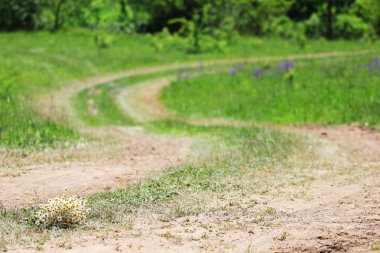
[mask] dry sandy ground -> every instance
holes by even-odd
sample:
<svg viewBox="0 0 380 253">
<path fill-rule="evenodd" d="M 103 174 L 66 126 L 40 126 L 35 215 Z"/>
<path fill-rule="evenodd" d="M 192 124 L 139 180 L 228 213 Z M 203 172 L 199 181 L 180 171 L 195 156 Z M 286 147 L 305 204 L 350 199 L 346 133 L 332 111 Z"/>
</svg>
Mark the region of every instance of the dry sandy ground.
<svg viewBox="0 0 380 253">
<path fill-rule="evenodd" d="M 132 228 L 119 228 L 105 232 L 96 232 L 96 236 L 86 235 L 82 237 L 50 242 L 41 247 L 16 250 L 16 252 L 371 252 L 372 245 L 380 240 L 380 174 L 379 170 L 380 154 L 380 133 L 356 127 L 343 126 L 330 128 L 324 127 L 295 127 L 291 129 L 321 138 L 332 146 L 338 143 L 340 153 L 345 159 L 350 157 L 359 168 L 354 177 L 333 173 L 334 176 L 317 180 L 306 188 L 300 185 L 290 186 L 279 190 L 276 194 L 268 194 L 245 196 L 226 195 L 223 200 L 224 206 L 218 205 L 201 215 L 186 217 L 168 221 L 155 218 L 136 220 Z M 364 170 L 362 174 L 359 169 L 369 170 L 377 167 L 369 173 Z M 208 199 L 210 203 L 221 200 Z M 296 192 L 303 195 L 291 195 Z"/>
<path fill-rule="evenodd" d="M 190 154 L 191 148 L 191 140 L 187 138 L 179 138 L 175 139 L 171 138 L 131 133 L 128 128 L 118 127 L 109 127 L 102 129 L 96 129 L 98 135 L 100 131 L 105 131 L 110 138 L 117 138 L 122 142 L 121 147 L 121 151 L 114 151 L 119 153 L 117 158 L 105 160 L 99 160 L 91 162 L 71 162 L 45 165 L 45 164 L 27 167 L 14 173 L 4 173 L 0 174 L 0 202 L 6 207 L 14 207 L 27 206 L 34 203 L 39 203 L 51 197 L 54 197 L 63 193 L 64 188 L 67 188 L 69 192 L 82 195 L 112 189 L 130 183 L 134 182 L 165 168 L 173 166 L 185 161 Z"/>
<path fill-rule="evenodd" d="M 160 221 L 154 217 L 135 222 L 133 230 L 127 228 L 105 233 L 100 232 L 95 236 L 88 235 L 78 238 L 67 239 L 64 243 L 55 241 L 47 243 L 43 248 L 37 247 L 15 250 L 17 252 L 31 252 L 35 251 L 56 252 L 187 252 L 209 251 L 222 252 L 344 252 L 349 251 L 366 252 L 370 250 L 372 243 L 380 240 L 380 177 L 378 172 L 364 174 L 366 178 L 350 179 L 342 175 L 317 181 L 307 189 L 294 187 L 282 190 L 277 196 L 267 195 L 237 197 L 224 208 L 219 207 L 204 215 L 182 218 L 170 221 Z M 42 199 L 57 195 L 66 187 L 77 193 L 89 193 L 111 188 L 135 181 L 160 169 L 178 164 L 189 156 L 191 143 L 189 139 L 173 139 L 132 132 L 125 128 L 105 127 L 93 131 L 119 139 L 123 146 L 121 158 L 113 161 L 79 164 L 58 164 L 54 166 L 29 167 L 14 174 L 0 174 L 0 200 L 7 206 L 19 206 L 33 202 L 37 196 Z M 293 127 L 286 129 L 322 138 L 327 143 L 339 144 L 337 161 L 357 166 L 363 170 L 379 168 L 380 158 L 380 133 L 356 127 Z M 143 89 L 132 87 L 122 92 L 119 98 L 127 112 L 141 121 L 171 116 L 159 102 L 158 95 L 161 88 L 168 84 L 168 78 L 142 85 Z M 51 96 L 51 102 L 60 110 L 65 110 L 67 119 L 73 119 L 75 114 L 70 105 L 70 98 L 80 90 L 101 83 L 132 75 L 162 71 L 170 69 L 200 65 L 196 63 L 181 66 L 176 65 L 125 72 L 90 80 L 64 89 Z M 343 53 L 324 54 L 284 57 L 271 57 L 270 59 L 290 59 L 333 56 Z M 222 120 L 195 122 L 195 124 L 230 124 Z M 303 197 L 290 198 L 289 193 L 303 190 Z M 255 61 L 259 59 L 237 59 L 236 62 L 247 61 Z M 206 64 L 230 63 L 235 61 L 219 61 Z"/>
</svg>

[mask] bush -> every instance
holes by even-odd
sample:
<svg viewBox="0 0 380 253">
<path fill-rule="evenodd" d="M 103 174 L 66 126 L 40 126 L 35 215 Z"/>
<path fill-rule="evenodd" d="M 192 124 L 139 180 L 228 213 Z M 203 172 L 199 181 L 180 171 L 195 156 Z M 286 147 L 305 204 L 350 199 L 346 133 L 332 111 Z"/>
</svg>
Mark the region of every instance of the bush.
<svg viewBox="0 0 380 253">
<path fill-rule="evenodd" d="M 270 32 L 271 32 L 284 38 L 293 38 L 295 25 L 293 21 L 289 18 L 286 16 L 281 16 L 279 17 L 274 19 L 271 25 L 270 26 Z"/>
<path fill-rule="evenodd" d="M 57 197 L 53 199 L 49 199 L 48 204 L 41 205 L 35 216 L 35 224 L 39 226 L 49 227 L 54 226 L 63 227 L 67 227 L 70 225 L 79 224 L 83 224 L 87 220 L 87 216 L 90 210 L 91 209 L 86 208 L 87 204 L 87 200 L 80 198 L 76 196 L 70 196 L 64 193 L 61 197 Z"/>
<path fill-rule="evenodd" d="M 37 0 L 5 0 L 7 1 L 2 0 L 0 3 L 0 30 L 9 30 L 24 29 L 31 30 L 36 28 L 39 24 L 38 18 L 42 8 L 41 3 Z"/>
<path fill-rule="evenodd" d="M 305 35 L 310 38 L 318 38 L 322 37 L 323 32 L 322 31 L 322 26 L 321 21 L 319 17 L 315 12 L 314 14 L 312 14 L 310 18 L 304 22 Z"/>
<path fill-rule="evenodd" d="M 357 39 L 365 36 L 371 34 L 371 29 L 369 25 L 364 22 L 361 18 L 353 15 L 343 14 L 337 16 L 337 21 L 336 21 L 334 29 L 336 36 L 347 39 Z"/>
<path fill-rule="evenodd" d="M 95 35 L 94 40 L 95 44 L 98 49 L 103 49 L 108 48 L 113 45 L 115 41 L 115 37 L 111 34 L 110 33 L 102 32 L 101 31 Z"/>
</svg>

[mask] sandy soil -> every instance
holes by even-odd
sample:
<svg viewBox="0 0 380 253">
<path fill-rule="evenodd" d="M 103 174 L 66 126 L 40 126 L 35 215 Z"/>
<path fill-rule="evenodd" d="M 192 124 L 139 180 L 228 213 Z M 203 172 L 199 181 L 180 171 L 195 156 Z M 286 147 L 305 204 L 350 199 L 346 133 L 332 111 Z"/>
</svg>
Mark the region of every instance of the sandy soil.
<svg viewBox="0 0 380 253">
<path fill-rule="evenodd" d="M 106 131 L 103 135 L 107 135 L 111 138 L 117 138 L 122 141 L 120 154 L 115 158 L 90 162 L 73 162 L 34 166 L 30 166 L 22 169 L 14 173 L 4 173 L 0 174 L 0 202 L 6 207 L 20 207 L 45 201 L 47 198 L 54 197 L 62 193 L 65 187 L 71 193 L 80 194 L 80 195 L 113 189 L 138 180 L 165 168 L 173 166 L 185 161 L 189 157 L 191 149 L 191 140 L 187 138 L 180 138 L 176 139 L 149 135 L 137 135 L 126 128 L 118 127 L 108 127 L 102 129 L 92 130 L 98 133 Z"/>
<path fill-rule="evenodd" d="M 108 231 L 101 235 L 93 236 L 89 235 L 79 238 L 73 238 L 64 242 L 51 242 L 41 247 L 24 249 L 15 252 L 170 252 L 371 252 L 372 245 L 380 240 L 380 174 L 378 162 L 380 162 L 379 149 L 380 145 L 379 132 L 353 127 L 296 127 L 291 129 L 323 139 L 332 145 L 338 140 L 342 154 L 352 154 L 356 165 L 374 169 L 362 176 L 360 172 L 353 177 L 336 174 L 316 181 L 306 188 L 300 185 L 290 186 L 282 189 L 275 194 L 265 194 L 240 197 L 226 195 L 224 200 L 225 206 L 219 206 L 201 215 L 181 218 L 168 221 L 162 221 L 156 218 L 137 220 L 132 229 L 128 228 Z M 294 197 L 291 192 L 303 192 L 302 196 Z M 221 200 L 208 199 L 209 202 Z"/>
<path fill-rule="evenodd" d="M 104 232 L 102 236 L 87 235 L 62 242 L 53 241 L 42 246 L 14 250 L 17 252 L 105 252 L 197 252 L 201 251 L 232 252 L 343 252 L 351 251 L 366 252 L 370 250 L 372 243 L 380 240 L 380 175 L 378 172 L 364 173 L 365 177 L 348 180 L 343 174 L 317 181 L 310 187 L 306 189 L 294 187 L 282 190 L 277 196 L 269 195 L 247 196 L 240 198 L 233 198 L 235 202 L 223 208 L 218 208 L 200 216 L 181 218 L 170 221 L 160 221 L 154 218 L 136 221 L 133 230 L 127 228 Z M 138 180 L 160 169 L 178 164 L 190 155 L 191 139 L 176 139 L 147 135 L 143 132 L 136 132 L 126 128 L 107 127 L 96 129 L 86 129 L 82 126 L 82 131 L 92 131 L 96 134 L 110 136 L 118 139 L 123 147 L 121 159 L 103 162 L 59 164 L 46 166 L 31 166 L 15 174 L 7 173 L 0 174 L 0 201 L 8 207 L 28 204 L 59 194 L 66 186 L 72 192 L 85 194 L 109 189 Z M 352 126 L 341 127 L 291 127 L 284 130 L 313 136 L 339 147 L 338 153 L 326 149 L 326 153 L 341 156 L 337 161 L 353 165 L 373 171 L 380 168 L 380 133 Z M 172 117 L 159 102 L 158 96 L 160 89 L 170 82 L 170 78 L 166 78 L 128 88 L 121 93 L 118 99 L 128 113 L 141 121 Z M 137 74 L 150 73 L 183 67 L 199 66 L 199 62 L 190 64 L 163 66 L 119 73 L 74 84 L 46 97 L 41 100 L 40 108 L 50 108 L 46 103 L 53 104 L 57 110 L 65 112 L 64 118 L 70 121 L 75 120 L 75 113 L 70 104 L 71 97 L 81 90 L 98 84 Z M 346 53 L 341 52 L 297 56 L 269 57 L 265 60 L 313 58 L 365 53 L 364 52 Z M 255 61 L 260 59 L 237 59 L 208 62 L 203 65 Z M 228 121 L 216 119 L 194 122 L 198 124 L 229 124 Z M 304 196 L 299 198 L 289 198 L 289 192 L 304 190 Z M 54 110 L 45 111 L 46 114 L 51 115 Z M 239 121 L 231 123 L 239 125 Z"/>
</svg>

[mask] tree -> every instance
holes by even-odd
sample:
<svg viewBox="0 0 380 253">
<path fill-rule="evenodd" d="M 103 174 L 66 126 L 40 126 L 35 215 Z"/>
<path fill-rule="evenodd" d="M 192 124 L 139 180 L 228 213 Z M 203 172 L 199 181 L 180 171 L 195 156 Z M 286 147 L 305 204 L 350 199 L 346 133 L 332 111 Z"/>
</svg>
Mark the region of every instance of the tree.
<svg viewBox="0 0 380 253">
<path fill-rule="evenodd" d="M 356 6 L 356 14 L 359 16 L 365 21 L 371 24 L 375 32 L 380 36 L 380 1 L 376 0 L 356 0 L 355 4 Z"/>
<path fill-rule="evenodd" d="M 22 29 L 31 30 L 35 29 L 40 26 L 40 22 L 39 18 L 42 10 L 41 4 L 39 0 L 0 0 L 0 30 L 15 30 Z"/>
<path fill-rule="evenodd" d="M 61 11 L 63 6 L 66 1 L 67 0 L 57 0 L 55 5 L 54 18 L 54 25 L 53 30 L 56 31 L 60 28 L 61 24 Z"/>
</svg>

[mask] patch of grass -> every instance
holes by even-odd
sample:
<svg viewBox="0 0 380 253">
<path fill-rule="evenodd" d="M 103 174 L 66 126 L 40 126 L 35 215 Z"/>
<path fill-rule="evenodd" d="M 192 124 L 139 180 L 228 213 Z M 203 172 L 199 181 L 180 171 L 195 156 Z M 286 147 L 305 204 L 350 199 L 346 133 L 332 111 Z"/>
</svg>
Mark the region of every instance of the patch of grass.
<svg viewBox="0 0 380 253">
<path fill-rule="evenodd" d="M 372 250 L 379 251 L 380 251 L 380 242 L 374 242 L 372 245 Z"/>
<path fill-rule="evenodd" d="M 94 87 L 86 89 L 77 94 L 73 102 L 78 116 L 82 121 L 91 126 L 112 125 L 135 125 L 135 121 L 123 112 L 117 103 L 115 97 L 119 91 L 119 89 L 133 85 L 143 81 L 176 73 L 178 71 L 165 71 L 157 73 L 144 75 L 131 76 L 127 78 L 123 78 L 110 83 L 100 84 Z"/>
<path fill-rule="evenodd" d="M 73 103 L 76 109 L 77 116 L 84 122 L 88 125 L 92 126 L 111 125 L 129 125 L 133 124 L 133 120 L 120 109 L 115 100 L 114 95 L 115 91 L 113 82 L 105 84 L 97 85 L 96 87 L 84 90 L 77 94 Z"/>
<path fill-rule="evenodd" d="M 13 96 L 11 85 L 3 87 L 0 86 L 0 150 L 7 148 L 16 149 L 23 148 L 35 148 L 39 149 L 47 146 L 52 147 L 63 146 L 68 145 L 74 141 L 79 139 L 79 137 L 74 131 L 67 127 L 58 124 L 48 119 L 44 118 L 36 112 L 32 108 L 28 107 L 22 98 Z"/>
<path fill-rule="evenodd" d="M 95 210 L 93 218 L 107 220 L 113 222 L 120 222 L 116 210 L 121 210 L 125 213 L 133 213 L 141 207 L 148 209 L 155 210 L 166 203 L 180 199 L 189 201 L 187 196 L 194 195 L 203 196 L 209 194 L 218 194 L 225 192 L 243 190 L 255 191 L 257 186 L 254 182 L 254 176 L 263 166 L 276 167 L 275 164 L 286 164 L 288 159 L 297 148 L 297 138 L 277 131 L 254 127 L 245 128 L 221 127 L 211 127 L 210 131 L 224 143 L 216 148 L 214 155 L 205 160 L 170 170 L 163 175 L 114 192 L 106 192 L 91 196 L 90 201 L 93 205 Z M 188 212 L 181 208 L 173 208 L 173 216 L 183 215 Z M 197 133 L 202 134 L 201 126 Z"/>
<path fill-rule="evenodd" d="M 173 234 L 169 232 L 165 232 L 167 233 L 160 234 L 160 236 L 169 240 L 173 241 L 178 244 L 178 243 L 182 242 L 182 238 L 180 236 Z"/>
<path fill-rule="evenodd" d="M 332 59 L 288 62 L 290 68 L 286 70 L 285 63 L 270 63 L 259 65 L 249 65 L 232 67 L 230 73 L 209 74 L 188 79 L 182 79 L 163 89 L 162 98 L 166 106 L 182 117 L 203 118 L 228 118 L 285 124 L 300 123 L 339 124 L 356 122 L 374 124 L 380 124 L 380 59 L 375 55 L 371 56 L 350 57 L 339 59 Z"/>
</svg>

